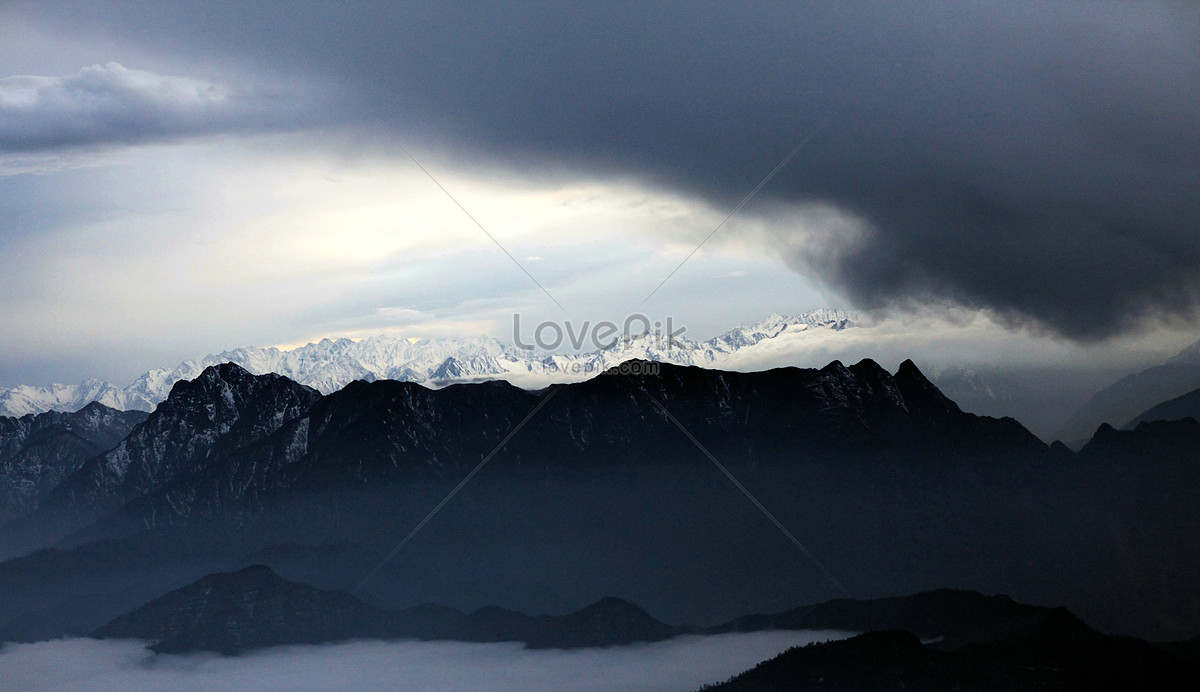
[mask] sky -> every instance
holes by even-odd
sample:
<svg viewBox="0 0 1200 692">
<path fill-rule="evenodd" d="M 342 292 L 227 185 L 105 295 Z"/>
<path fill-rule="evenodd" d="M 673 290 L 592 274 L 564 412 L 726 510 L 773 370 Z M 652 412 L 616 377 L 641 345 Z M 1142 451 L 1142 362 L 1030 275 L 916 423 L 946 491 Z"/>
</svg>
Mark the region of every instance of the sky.
<svg viewBox="0 0 1200 692">
<path fill-rule="evenodd" d="M 1200 13 L 1192 3 L 1119 2 L 571 3 L 50 1 L 0 3 L 0 387 L 99 378 L 125 384 L 143 371 L 239 346 L 297 345 L 328 336 L 510 336 L 513 313 L 524 322 L 622 320 L 634 311 L 687 326 L 689 337 L 706 339 L 737 324 L 822 307 L 857 310 L 889 325 L 908 325 L 912 356 L 1036 363 L 1048 359 L 1131 366 L 1159 361 L 1200 336 Z"/>
</svg>

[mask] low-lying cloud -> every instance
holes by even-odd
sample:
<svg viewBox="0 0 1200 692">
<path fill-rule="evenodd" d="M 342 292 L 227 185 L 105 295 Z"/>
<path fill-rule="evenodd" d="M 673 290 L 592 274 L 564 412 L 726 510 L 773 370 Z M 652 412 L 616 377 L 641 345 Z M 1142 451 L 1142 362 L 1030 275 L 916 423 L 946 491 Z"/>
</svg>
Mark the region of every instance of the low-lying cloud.
<svg viewBox="0 0 1200 692">
<path fill-rule="evenodd" d="M 207 692 L 214 689 L 303 690 L 476 691 L 506 692 L 638 690 L 642 692 L 689 692 L 704 684 L 722 681 L 793 646 L 849 636 L 839 632 L 797 631 L 733 634 L 703 637 L 685 637 L 653 644 L 565 651 L 524 649 L 520 644 L 472 644 L 449 642 L 356 642 L 332 645 L 284 647 L 237 657 L 206 655 L 156 655 L 145 650 L 143 642 L 75 639 L 29 644 L 10 644 L 0 651 L 6 686 L 23 690 L 86 690 L 90 692 L 164 690 Z"/>
</svg>

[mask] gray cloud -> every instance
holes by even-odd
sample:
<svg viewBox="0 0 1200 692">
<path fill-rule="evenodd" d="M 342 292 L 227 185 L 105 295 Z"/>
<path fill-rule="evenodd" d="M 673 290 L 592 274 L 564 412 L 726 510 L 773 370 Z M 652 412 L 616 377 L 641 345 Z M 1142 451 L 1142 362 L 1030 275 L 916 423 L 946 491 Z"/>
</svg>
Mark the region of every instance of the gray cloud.
<svg viewBox="0 0 1200 692">
<path fill-rule="evenodd" d="M 125 67 L 116 62 L 85 67 L 70 76 L 16 76 L 0 79 L 0 152 L 34 152 L 50 149 L 118 143 L 131 144 L 171 137 L 250 129 L 286 121 L 281 115 L 265 112 L 253 96 L 216 83 L 184 76 L 165 75 Z"/>
<path fill-rule="evenodd" d="M 416 5 L 223 3 L 219 8 L 183 3 L 76 5 L 58 21 L 71 23 L 179 59 L 206 61 L 233 56 L 245 70 L 322 84 L 328 97 L 307 118 L 425 142 L 434 137 L 464 161 L 492 158 L 527 168 L 551 162 L 585 171 L 634 176 L 695 193 L 730 207 L 831 112 L 833 119 L 745 213 L 807 201 L 836 206 L 866 221 L 865 243 L 809 236 L 800 224 L 777 223 L 777 246 L 782 260 L 818 278 L 864 307 L 931 301 L 952 301 L 1082 340 L 1104 338 L 1158 318 L 1193 320 L 1200 295 L 1200 92 L 1200 24 L 1191 6 L 1168 4 L 1010 2 L 969 3 L 705 4 L 514 5 L 435 3 Z"/>
</svg>

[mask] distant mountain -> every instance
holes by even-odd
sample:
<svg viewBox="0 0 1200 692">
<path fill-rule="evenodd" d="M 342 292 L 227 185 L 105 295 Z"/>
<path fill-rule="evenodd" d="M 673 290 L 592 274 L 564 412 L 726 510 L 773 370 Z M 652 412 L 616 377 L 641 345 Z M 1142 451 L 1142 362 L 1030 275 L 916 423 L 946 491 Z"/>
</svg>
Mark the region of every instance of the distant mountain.
<svg viewBox="0 0 1200 692">
<path fill-rule="evenodd" d="M 156 599 L 98 629 L 93 635 L 99 638 L 138 638 L 150 641 L 156 652 L 173 653 L 199 650 L 233 654 L 274 645 L 342 641 L 353 638 L 388 638 L 396 627 L 388 612 L 367 605 L 345 592 L 325 591 L 281 579 L 266 567 L 252 566 L 235 573 L 214 574 Z"/>
<path fill-rule="evenodd" d="M 207 367 L 229 361 L 255 374 L 277 373 L 329 395 L 356 379 L 370 381 L 386 379 L 422 383 L 433 386 L 484 379 L 504 379 L 536 386 L 585 379 L 631 358 L 688 365 L 718 366 L 733 354 L 779 336 L 814 329 L 842 330 L 854 325 L 849 315 L 841 310 L 816 310 L 792 317 L 773 315 L 758 324 L 738 327 L 702 343 L 680 336 L 669 342 L 666 337 L 650 332 L 621 339 L 607 348 L 581 354 L 557 354 L 522 349 L 489 337 L 422 339 L 380 336 L 354 341 L 347 339 L 325 340 L 287 351 L 271 348 L 239 348 L 185 362 L 172 369 L 153 369 L 123 389 L 99 380 L 88 380 L 78 385 L 22 386 L 0 390 L 0 415 L 22 415 L 50 410 L 74 411 L 95 400 L 116 409 L 149 411 L 166 398 L 175 382 L 194 379 Z"/>
<path fill-rule="evenodd" d="M 20 385 L 10 388 L 0 388 L 0 416 L 18 417 L 50 411 L 72 412 L 80 410 L 90 403 L 96 402 L 118 410 L 138 410 L 149 411 L 153 406 L 131 397 L 129 393 L 107 382 L 95 379 L 88 379 L 76 385 L 56 384 L 45 386 Z"/>
<path fill-rule="evenodd" d="M 1090 628 L 1065 609 L 1023 605 L 1003 596 L 986 597 L 976 592 L 943 590 L 911 596 L 876 600 L 841 599 L 775 615 L 744 618 L 706 631 L 710 633 L 772 629 L 808 629 L 867 632 L 849 639 L 793 649 L 721 685 L 704 689 L 740 691 L 853 689 L 858 690 L 1123 690 L 1130 689 L 1193 690 L 1200 681 L 1200 669 L 1183 657 L 1140 640 L 1108 637 Z M 533 616 L 489 606 L 468 614 L 431 604 L 393 611 L 370 606 L 346 592 L 322 590 L 282 579 L 265 566 L 251 566 L 236 572 L 211 574 L 120 616 L 93 632 L 92 637 L 145 639 L 152 650 L 161 653 L 214 652 L 233 655 L 273 646 L 367 639 L 452 640 L 474 642 L 517 641 L 531 647 L 568 649 L 661 641 L 681 634 L 701 634 L 697 628 L 663 624 L 625 600 L 608 597 L 565 616 Z"/>
<path fill-rule="evenodd" d="M 55 411 L 15 418 L 0 417 L 0 522 L 28 512 L 36 508 L 49 492 L 82 466 L 87 459 L 114 447 L 148 416 L 140 411 L 118 411 L 93 401 L 76 413 L 64 413 Z"/>
<path fill-rule="evenodd" d="M 1177 420 L 1140 421 L 1132 430 L 1118 430 L 1104 423 L 1092 438 L 1080 451 L 1079 456 L 1092 463 L 1100 461 L 1125 464 L 1136 463 L 1144 464 L 1147 470 L 1172 466 L 1171 462 L 1183 465 L 1200 464 L 1200 422 L 1190 417 Z M 1134 483 L 1144 478 L 1130 479 Z M 1197 468 L 1192 474 L 1200 472 Z"/>
<path fill-rule="evenodd" d="M 1138 418 L 1142 412 L 1160 403 L 1200 388 L 1200 341 L 1184 349 L 1164 363 L 1125 377 L 1095 394 L 1082 406 L 1072 414 L 1063 428 L 1056 433 L 1056 438 L 1068 443 L 1087 440 L 1103 422 L 1117 427 Z"/>
<path fill-rule="evenodd" d="M 1161 403 L 1146 410 L 1124 425 L 1123 429 L 1135 429 L 1140 423 L 1145 422 L 1191 418 L 1200 420 L 1200 388 L 1186 394 Z"/>
<path fill-rule="evenodd" d="M 605 598 L 580 611 L 561 617 L 535 616 L 489 607 L 468 615 L 449 608 L 428 604 L 395 612 L 373 607 L 342 591 L 326 591 L 282 579 L 267 567 L 256 565 L 231 573 L 211 574 L 121 616 L 92 633 L 96 638 L 137 638 L 151 642 L 150 649 L 162 653 L 210 651 L 231 655 L 277 645 L 335 642 L 353 639 L 443 639 L 480 642 L 521 641 L 535 648 L 580 648 L 658 641 L 694 630 L 666 625 L 653 619 L 637 606 L 616 598 Z"/>
<path fill-rule="evenodd" d="M 922 368 L 940 390 L 966 411 L 981 415 L 998 417 L 1012 416 L 1045 441 L 1051 442 L 1073 411 L 1099 388 L 1107 384 L 1100 375 L 1078 371 L 1065 372 L 1062 367 L 1028 364 L 1019 366 L 1011 365 L 1002 367 L 990 364 L 930 364 Z"/>
</svg>

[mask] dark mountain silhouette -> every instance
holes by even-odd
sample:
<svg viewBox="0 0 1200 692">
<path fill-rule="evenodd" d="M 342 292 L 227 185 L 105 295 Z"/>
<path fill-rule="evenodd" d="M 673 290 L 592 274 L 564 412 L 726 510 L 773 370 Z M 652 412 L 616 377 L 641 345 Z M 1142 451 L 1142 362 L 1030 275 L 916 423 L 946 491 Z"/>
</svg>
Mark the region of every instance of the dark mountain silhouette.
<svg viewBox="0 0 1200 692">
<path fill-rule="evenodd" d="M 231 654 L 278 644 L 317 643 L 357 638 L 387 638 L 391 632 L 388 613 L 365 604 L 344 592 L 322 591 L 309 586 L 283 580 L 264 566 L 252 566 L 238 572 L 209 575 L 191 585 L 167 594 L 113 621 L 95 632 L 98 638 L 139 638 L 150 640 L 155 651 L 167 653 L 202 650 Z"/>
<path fill-rule="evenodd" d="M 1166 420 L 1178 420 L 1186 418 L 1200 419 L 1200 388 L 1188 393 L 1153 406 L 1135 417 L 1126 424 L 1122 429 L 1135 429 L 1139 423 Z"/>
<path fill-rule="evenodd" d="M 973 592 L 943 590 L 906 597 L 863 601 L 841 599 L 774 615 L 738 619 L 709 632 L 785 629 L 869 630 L 853 638 L 790 650 L 721 685 L 704 688 L 719 690 L 846 689 L 998 690 L 1115 690 L 1134 689 L 1191 690 L 1200 679 L 1200 669 L 1180 655 L 1135 639 L 1112 638 L 1094 631 L 1065 609 L 1023 605 L 1003 596 L 989 597 Z M 119 617 L 92 633 L 97 638 L 143 638 L 156 653 L 210 651 L 232 655 L 272 646 L 343 641 L 353 639 L 441 639 L 478 642 L 520 641 L 537 648 L 578 648 L 658 641 L 698 630 L 662 624 L 628 601 L 608 597 L 569 615 L 534 617 L 494 607 L 467 613 L 431 604 L 395 611 L 372 607 L 343 591 L 327 591 L 282 579 L 265 566 L 256 565 L 231 573 L 212 574 Z M 877 625 L 897 628 L 873 631 Z"/>
<path fill-rule="evenodd" d="M 660 375 L 605 376 L 573 385 L 558 385 L 541 392 L 529 392 L 500 381 L 430 390 L 416 384 L 390 381 L 356 382 L 304 409 L 297 405 L 267 417 L 276 428 L 217 442 L 210 422 L 200 439 L 213 441 L 134 463 L 119 479 L 105 477 L 102 470 L 116 465 L 113 458 L 95 460 L 57 491 L 57 497 L 123 497 L 127 503 L 111 523 L 141 526 L 227 511 L 254 511 L 277 497 L 322 489 L 407 484 L 459 477 L 484 456 L 543 398 L 554 392 L 557 398 L 506 448 L 514 466 L 535 474 L 642 466 L 660 467 L 698 453 L 654 408 L 660 402 L 716 453 L 732 461 L 791 462 L 802 439 L 806 462 L 852 457 L 861 462 L 934 456 L 962 461 L 996 461 L 1046 453 L 1046 446 L 1013 420 L 967 415 L 945 397 L 907 360 L 893 377 L 871 360 L 847 368 L 837 361 L 820 370 L 783 369 L 760 373 L 717 373 L 693 367 L 655 364 Z M 142 433 L 123 445 L 132 446 L 169 428 L 195 438 L 197 403 L 173 393 L 166 411 L 156 413 Z M 228 365 L 221 372 L 206 371 L 201 380 L 211 383 L 236 372 L 239 383 L 255 379 L 236 366 Z M 273 381 L 268 406 L 281 388 L 301 402 L 306 399 L 281 381 Z M 158 457 L 185 458 L 168 465 Z"/>
<path fill-rule="evenodd" d="M 67 413 L 54 411 L 17 418 L 0 417 L 0 523 L 35 510 L 52 489 L 59 485 L 88 459 L 114 447 L 148 416 L 138 411 L 122 412 L 94 402 L 77 412 Z"/>
<path fill-rule="evenodd" d="M 1140 413 L 1160 403 L 1183 395 L 1200 387 L 1200 341 L 1186 348 L 1163 364 L 1124 377 L 1093 395 L 1088 401 L 1071 415 L 1063 428 L 1056 433 L 1056 438 L 1068 442 L 1086 441 L 1100 425 L 1105 423 L 1118 426 L 1139 417 Z"/>
<path fill-rule="evenodd" d="M 923 646 L 916 636 L 904 631 L 868 632 L 845 640 L 810 645 L 802 648 L 793 648 L 774 658 L 764 662 L 722 684 L 706 685 L 701 690 L 728 692 L 759 692 L 823 690 L 888 691 L 910 689 L 932 692 L 948 691 L 973 692 L 984 690 L 1013 689 L 990 685 L 987 674 L 952 654 Z"/>
<path fill-rule="evenodd" d="M 385 562 L 382 554 L 348 542 L 336 542 L 322 545 L 275 544 L 241 557 L 232 563 L 234 569 L 257 564 L 267 565 L 283 578 L 309 584 L 324 589 L 352 589 L 358 584 L 347 579 L 347 574 L 359 578 L 378 568 L 377 576 L 369 584 L 371 594 L 377 602 L 395 604 L 416 601 L 427 601 L 450 604 L 459 609 L 470 611 L 498 603 L 520 604 L 533 613 L 566 613 L 576 606 L 554 590 L 533 578 L 520 579 L 495 575 L 464 575 L 448 576 L 405 560 Z"/>
<path fill-rule="evenodd" d="M 468 615 L 454 609 L 428 604 L 393 612 L 370 606 L 343 591 L 326 591 L 280 578 L 266 566 L 256 565 L 231 573 L 212 574 L 119 617 L 93 632 L 97 638 L 136 638 L 151 641 L 150 649 L 162 653 L 205 651 L 234 654 L 277 645 L 333 642 L 354 639 L 447 639 L 478 642 L 521 641 L 538 648 L 571 648 L 605 646 L 663 640 L 688 630 L 659 623 L 635 605 L 615 598 L 606 598 L 578 612 L 560 617 L 534 617 L 492 607 Z"/>
<path fill-rule="evenodd" d="M 722 627 L 720 631 L 781 628 L 839 629 L 867 633 L 849 639 L 794 648 L 722 684 L 703 688 L 725 692 L 756 692 L 768 690 L 877 690 L 918 689 L 932 692 L 949 691 L 1192 689 L 1200 682 L 1200 667 L 1187 658 L 1189 642 L 1156 647 L 1138 639 L 1106 636 L 1086 625 L 1064 608 L 1046 608 L 1017 603 L 1005 596 L 987 597 L 975 592 L 943 590 L 904 597 L 865 601 L 842 599 L 774 615 L 743 618 Z"/>
<path fill-rule="evenodd" d="M 1139 423 L 1131 430 L 1118 430 L 1108 425 L 1102 425 L 1080 453 L 1081 458 L 1095 462 L 1101 461 L 1141 463 L 1148 466 L 1165 465 L 1167 461 L 1186 462 L 1200 460 L 1200 422 L 1192 418 L 1185 418 L 1180 420 L 1161 420 Z"/>
<path fill-rule="evenodd" d="M 656 620 L 638 606 L 619 598 L 606 597 L 577 612 L 558 617 L 544 616 L 537 618 L 538 626 L 523 639 L 531 648 L 578 648 L 660 641 L 693 630 L 687 627 L 673 627 Z"/>
<path fill-rule="evenodd" d="M 714 633 L 776 629 L 791 630 L 810 629 L 814 630 L 831 629 L 859 632 L 903 630 L 927 640 L 938 640 L 938 648 L 956 649 L 966 645 L 1006 639 L 1044 628 L 1047 621 L 1066 622 L 1083 627 L 1068 611 L 1018 603 L 1006 596 L 986 596 L 974 591 L 943 589 L 909 596 L 870 600 L 838 599 L 770 615 L 746 616 L 707 631 Z"/>
<path fill-rule="evenodd" d="M 393 611 L 432 601 L 468 613 L 487 603 L 509 611 L 562 614 L 611 594 L 643 605 L 672 623 L 693 622 L 706 627 L 748 612 L 773 612 L 842 595 L 877 597 L 955 586 L 1012 594 L 1023 601 L 1064 604 L 1101 628 L 1167 640 L 1200 630 L 1200 601 L 1186 586 L 1199 578 L 1194 464 L 1165 429 L 1153 428 L 1132 447 L 1105 433 L 1084 454 L 1048 447 L 1014 421 L 970 415 L 941 394 L 910 361 L 892 374 L 866 359 L 856 364 L 738 374 L 648 362 L 584 382 L 530 392 L 498 381 L 433 389 L 395 381 L 358 382 L 325 397 L 282 377 L 251 375 L 231 364 L 207 369 L 195 382 L 178 384 L 169 399 L 115 448 L 87 461 L 23 525 L 42 530 L 40 549 L 0 564 L 0 632 L 17 639 L 55 635 L 35 622 L 58 623 L 58 635 L 91 631 L 129 608 L 128 595 L 160 596 L 208 574 L 263 561 L 287 577 L 353 593 L 372 606 Z M 800 551 L 710 460 L 716 458 L 808 551 Z M 421 521 L 485 457 L 491 460 L 431 521 Z M 424 526 L 393 560 L 379 564 L 418 523 Z"/>
<path fill-rule="evenodd" d="M 1139 640 L 1108 637 L 1081 626 L 1027 632 L 1017 636 L 947 651 L 924 645 L 915 635 L 904 631 L 869 632 L 849 639 L 794 648 L 723 683 L 701 688 L 709 692 L 760 692 L 824 690 L 887 691 L 910 689 L 934 692 L 1094 691 L 1144 689 L 1186 691 L 1200 685 L 1200 668 Z"/>
</svg>

